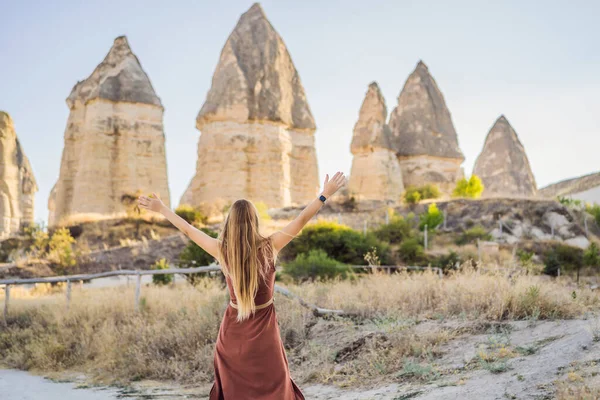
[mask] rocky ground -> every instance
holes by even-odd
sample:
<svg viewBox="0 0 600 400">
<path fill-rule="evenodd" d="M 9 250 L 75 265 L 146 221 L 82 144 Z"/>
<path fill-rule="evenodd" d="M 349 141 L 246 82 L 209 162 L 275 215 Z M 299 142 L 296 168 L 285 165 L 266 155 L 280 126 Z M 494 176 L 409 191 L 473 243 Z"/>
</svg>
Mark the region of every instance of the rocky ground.
<svg viewBox="0 0 600 400">
<path fill-rule="evenodd" d="M 585 388 L 600 388 L 600 379 L 597 364 L 600 360 L 600 324 L 596 318 L 547 321 L 522 321 L 502 323 L 490 323 L 451 321 L 442 322 L 430 321 L 420 324 L 419 329 L 424 332 L 441 327 L 464 332 L 442 346 L 439 358 L 423 369 L 383 377 L 372 381 L 363 380 L 345 388 L 329 385 L 305 383 L 301 385 L 307 399 L 384 400 L 417 399 L 491 399 L 596 399 L 599 392 L 588 391 L 591 395 L 569 397 L 557 394 L 567 388 L 577 393 Z M 182 386 L 158 382 L 137 382 L 126 388 L 93 387 L 86 384 L 83 377 L 72 374 L 61 377 L 62 386 L 48 386 L 46 390 L 58 399 L 166 399 L 187 398 L 208 399 L 209 384 L 202 387 Z M 340 335 L 332 322 L 322 320 L 314 327 L 315 335 L 322 336 L 325 345 L 335 346 L 343 351 L 361 351 L 360 338 L 372 332 L 370 327 L 357 329 L 354 335 Z M 15 392 L 16 399 L 38 399 L 22 394 L 26 387 L 33 393 L 47 386 L 49 382 L 22 372 L 0 370 L 0 387 Z M 64 386 L 65 378 L 72 384 Z"/>
</svg>

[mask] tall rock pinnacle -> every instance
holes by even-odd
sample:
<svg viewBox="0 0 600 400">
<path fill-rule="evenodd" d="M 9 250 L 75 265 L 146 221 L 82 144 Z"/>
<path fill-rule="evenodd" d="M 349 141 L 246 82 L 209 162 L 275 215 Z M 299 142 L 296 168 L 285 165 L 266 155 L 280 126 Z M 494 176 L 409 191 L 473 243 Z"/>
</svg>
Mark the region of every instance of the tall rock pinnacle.
<svg viewBox="0 0 600 400">
<path fill-rule="evenodd" d="M 7 113 L 0 111 L 0 173 L 2 184 L 0 191 L 0 238 L 4 238 L 19 231 L 22 227 L 33 223 L 34 217 L 34 196 L 38 189 L 31 166 L 16 135 L 12 119 Z"/>
<path fill-rule="evenodd" d="M 48 203 L 50 213 L 48 225 L 61 225 L 85 220 L 125 216 L 131 208 L 137 193 L 155 191 L 160 195 L 165 204 L 169 204 L 165 150 L 165 138 L 163 130 L 163 107 L 137 57 L 133 54 L 125 37 L 118 37 L 107 55 L 88 78 L 76 84 L 67 100 L 70 112 L 64 137 L 64 145 L 59 178 L 52 190 Z"/>
<path fill-rule="evenodd" d="M 360 200 L 375 200 L 398 201 L 404 188 L 399 162 L 390 144 L 390 131 L 386 122 L 387 118 L 387 110 L 383 96 L 376 82 L 372 82 L 369 87 L 359 113 L 359 118 L 354 128 L 351 149 L 353 156 L 353 160 L 349 183 L 349 192 L 355 195 Z"/>
<path fill-rule="evenodd" d="M 498 118 L 488 134 L 482 151 L 475 162 L 473 173 L 480 177 L 485 187 L 484 196 L 536 196 L 537 189 L 535 180 L 525 150 L 516 133 L 506 118 L 502 115 Z"/>
<path fill-rule="evenodd" d="M 305 203 L 317 194 L 319 184 L 314 138 L 315 124 L 297 71 L 282 39 L 270 23 L 260 5 L 255 3 L 240 19 L 225 44 L 213 77 L 211 88 L 197 118 L 197 128 L 202 132 L 198 145 L 198 157 L 196 173 L 180 203 L 195 205 L 219 200 L 230 201 L 243 197 L 264 202 L 269 206 L 276 207 Z"/>
<path fill-rule="evenodd" d="M 443 96 L 425 64 L 421 60 L 408 78 L 398 98 L 398 104 L 391 114 L 389 124 L 392 133 L 391 140 L 399 158 L 405 184 L 410 186 L 430 183 L 438 185 L 445 192 L 452 190 L 456 181 L 462 177 L 460 165 L 465 159 L 459 147 L 456 132 Z"/>
</svg>

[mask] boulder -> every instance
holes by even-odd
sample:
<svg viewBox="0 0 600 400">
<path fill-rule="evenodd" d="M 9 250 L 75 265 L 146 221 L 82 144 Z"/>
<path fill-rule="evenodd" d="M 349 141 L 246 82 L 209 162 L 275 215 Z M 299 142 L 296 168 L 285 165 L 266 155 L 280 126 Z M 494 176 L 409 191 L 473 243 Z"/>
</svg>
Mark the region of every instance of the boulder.
<svg viewBox="0 0 600 400">
<path fill-rule="evenodd" d="M 51 192 L 48 203 L 49 211 L 49 225 L 65 225 L 83 221 L 126 216 L 133 208 L 138 194 L 157 192 L 168 207 L 170 200 L 167 176 L 163 119 L 163 107 L 138 59 L 133 53 L 126 38 L 122 36 L 115 39 L 114 43 L 108 54 L 87 79 L 76 84 L 66 101 L 70 111 L 64 136 L 64 144 L 59 177 Z"/>
</svg>

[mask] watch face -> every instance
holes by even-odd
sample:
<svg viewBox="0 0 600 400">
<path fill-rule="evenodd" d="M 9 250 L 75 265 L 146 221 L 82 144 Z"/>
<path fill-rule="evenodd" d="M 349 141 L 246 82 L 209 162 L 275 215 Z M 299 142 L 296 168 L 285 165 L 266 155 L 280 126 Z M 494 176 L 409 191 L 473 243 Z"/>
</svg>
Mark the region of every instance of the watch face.
<svg viewBox="0 0 600 400">
<path fill-rule="evenodd" d="M 325 196 L 322 195 L 318 198 L 323 202 L 327 201 L 326 200 Z"/>
</svg>

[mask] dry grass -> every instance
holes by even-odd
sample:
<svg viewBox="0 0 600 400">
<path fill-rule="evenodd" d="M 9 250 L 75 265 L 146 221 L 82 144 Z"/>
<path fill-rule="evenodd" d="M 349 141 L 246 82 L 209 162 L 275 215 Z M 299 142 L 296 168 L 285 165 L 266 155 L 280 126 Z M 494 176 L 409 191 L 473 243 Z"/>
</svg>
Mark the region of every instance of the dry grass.
<svg viewBox="0 0 600 400">
<path fill-rule="evenodd" d="M 416 273 L 404 273 L 388 275 L 382 273 L 369 275 L 357 281 L 347 281 L 323 283 L 309 283 L 301 286 L 291 287 L 293 291 L 314 303 L 326 308 L 341 309 L 369 318 L 399 319 L 414 318 L 418 319 L 459 317 L 495 320 L 538 318 L 572 318 L 591 308 L 600 304 L 599 298 L 593 291 L 586 289 L 574 289 L 568 280 L 553 280 L 544 276 L 518 276 L 508 279 L 492 274 L 479 275 L 476 271 L 465 271 L 448 275 L 441 279 L 434 272 Z"/>
<path fill-rule="evenodd" d="M 565 282 L 529 276 L 507 278 L 468 272 L 461 272 L 441 279 L 434 273 L 371 274 L 354 281 L 317 282 L 289 287 L 293 291 L 321 307 L 338 308 L 357 313 L 361 317 L 359 321 L 348 319 L 319 320 L 297 303 L 280 296 L 275 298 L 281 335 L 288 352 L 293 376 L 300 382 L 332 383 L 343 386 L 392 378 L 401 381 L 409 379 L 428 380 L 439 375 L 435 364 L 441 346 L 460 333 L 438 324 L 424 332 L 418 320 L 447 318 L 498 320 L 533 318 L 573 318 L 598 305 L 598 296 L 585 289 L 578 289 L 573 297 L 573 288 Z M 143 287 L 140 313 L 133 311 L 134 288 L 125 286 L 99 289 L 74 288 L 70 310 L 66 311 L 64 289 L 40 285 L 34 293 L 13 288 L 10 314 L 7 327 L 0 330 L 0 363 L 15 368 L 48 371 L 77 370 L 85 373 L 97 381 L 123 383 L 139 379 L 156 379 L 200 383 L 211 382 L 214 344 L 228 297 L 219 281 L 207 279 L 195 288 L 183 284 L 167 287 Z M 499 349 L 497 358 L 507 356 Z"/>
</svg>

